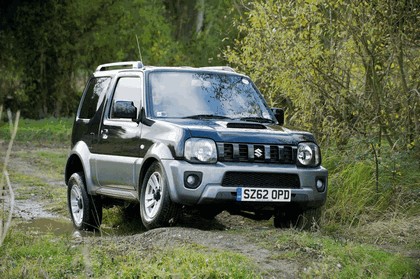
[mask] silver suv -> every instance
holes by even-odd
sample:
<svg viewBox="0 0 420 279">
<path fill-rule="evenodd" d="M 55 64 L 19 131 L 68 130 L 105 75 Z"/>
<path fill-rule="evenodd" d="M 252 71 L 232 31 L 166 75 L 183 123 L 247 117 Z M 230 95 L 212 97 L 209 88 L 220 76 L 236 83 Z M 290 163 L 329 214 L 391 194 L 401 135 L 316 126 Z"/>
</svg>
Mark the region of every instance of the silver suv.
<svg viewBox="0 0 420 279">
<path fill-rule="evenodd" d="M 99 65 L 86 85 L 74 122 L 71 143 L 72 149 L 68 158 L 65 173 L 65 181 L 68 186 L 68 204 L 72 220 L 76 229 L 89 229 L 98 228 L 102 221 L 102 207 L 120 203 L 139 204 L 142 223 L 148 229 L 176 224 L 183 209 L 194 209 L 207 218 L 213 218 L 223 210 L 257 219 L 268 219 L 274 216 L 274 226 L 279 227 L 297 226 L 305 229 L 318 222 L 327 194 L 327 170 L 321 166 L 321 152 L 312 134 L 305 132 L 289 130 L 283 126 L 284 112 L 280 109 L 270 109 L 254 84 L 249 77 L 235 72 L 230 67 L 159 67 L 145 66 L 140 62 L 121 62 Z"/>
</svg>

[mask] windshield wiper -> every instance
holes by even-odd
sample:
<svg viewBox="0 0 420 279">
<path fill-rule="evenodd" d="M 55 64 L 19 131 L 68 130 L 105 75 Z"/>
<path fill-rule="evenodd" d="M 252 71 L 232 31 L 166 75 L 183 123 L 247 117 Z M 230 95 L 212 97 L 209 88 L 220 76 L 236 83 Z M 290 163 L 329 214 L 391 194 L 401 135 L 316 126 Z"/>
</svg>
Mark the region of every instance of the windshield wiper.
<svg viewBox="0 0 420 279">
<path fill-rule="evenodd" d="M 243 118 L 239 118 L 239 120 L 244 121 L 254 122 L 263 123 L 275 123 L 275 121 L 271 119 L 267 118 L 259 117 L 241 117 Z"/>
<path fill-rule="evenodd" d="M 182 118 L 191 119 L 231 119 L 228 117 L 219 115 L 207 114 L 199 114 L 197 115 L 193 115 L 184 117 Z"/>
</svg>

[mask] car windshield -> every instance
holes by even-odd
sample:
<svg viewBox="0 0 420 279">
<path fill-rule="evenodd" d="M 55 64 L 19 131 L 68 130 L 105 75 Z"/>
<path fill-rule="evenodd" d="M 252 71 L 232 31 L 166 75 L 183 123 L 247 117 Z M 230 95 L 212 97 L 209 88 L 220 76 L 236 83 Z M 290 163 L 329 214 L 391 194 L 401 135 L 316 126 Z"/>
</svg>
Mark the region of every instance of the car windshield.
<svg viewBox="0 0 420 279">
<path fill-rule="evenodd" d="M 177 71 L 161 71 L 157 72 L 152 72 L 149 77 L 150 83 L 152 108 L 151 113 L 154 117 L 161 118 L 182 118 L 205 119 L 240 119 L 248 121 L 269 122 L 273 122 L 272 115 L 261 96 L 256 90 L 249 79 L 238 75 L 227 73 L 220 73 Z"/>
</svg>

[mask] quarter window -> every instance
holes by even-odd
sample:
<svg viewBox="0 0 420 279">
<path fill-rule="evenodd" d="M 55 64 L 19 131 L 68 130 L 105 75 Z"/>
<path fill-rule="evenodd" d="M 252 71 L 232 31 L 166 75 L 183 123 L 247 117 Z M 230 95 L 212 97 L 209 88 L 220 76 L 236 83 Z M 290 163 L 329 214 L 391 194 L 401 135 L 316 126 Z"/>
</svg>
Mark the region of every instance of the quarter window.
<svg viewBox="0 0 420 279">
<path fill-rule="evenodd" d="M 88 119 L 92 118 L 104 99 L 107 90 L 111 79 L 108 77 L 104 77 L 100 78 L 92 78 L 89 83 L 86 89 L 81 107 L 80 108 L 79 117 L 81 118 Z"/>
</svg>

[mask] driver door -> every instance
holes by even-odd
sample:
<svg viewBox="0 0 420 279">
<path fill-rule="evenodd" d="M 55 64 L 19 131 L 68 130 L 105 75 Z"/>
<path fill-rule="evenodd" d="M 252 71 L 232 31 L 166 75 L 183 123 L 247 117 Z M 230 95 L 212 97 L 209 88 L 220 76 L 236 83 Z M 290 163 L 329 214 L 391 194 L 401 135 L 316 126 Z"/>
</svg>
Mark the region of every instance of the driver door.
<svg viewBox="0 0 420 279">
<path fill-rule="evenodd" d="M 96 147 L 96 171 L 98 184 L 102 187 L 122 188 L 134 190 L 136 185 L 135 164 L 140 159 L 140 151 L 142 124 L 135 122 L 128 118 L 120 118 L 114 114 L 115 104 L 120 101 L 128 102 L 132 102 L 139 113 L 143 102 L 143 76 L 138 76 L 123 76 L 118 79 L 108 110 L 104 115 L 103 121 L 100 129 L 98 143 Z"/>
</svg>

